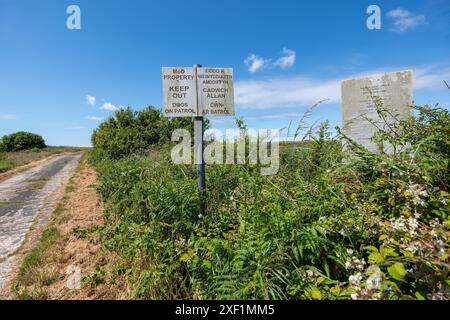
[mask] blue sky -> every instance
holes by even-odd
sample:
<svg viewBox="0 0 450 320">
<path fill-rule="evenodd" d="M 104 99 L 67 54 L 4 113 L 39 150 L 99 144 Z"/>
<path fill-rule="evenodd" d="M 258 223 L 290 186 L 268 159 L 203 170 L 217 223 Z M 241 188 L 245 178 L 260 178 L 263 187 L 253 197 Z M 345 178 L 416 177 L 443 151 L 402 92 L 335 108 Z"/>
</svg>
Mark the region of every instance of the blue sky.
<svg viewBox="0 0 450 320">
<path fill-rule="evenodd" d="M 281 128 L 296 120 L 312 104 L 323 99 L 330 99 L 316 109 L 311 121 L 328 118 L 333 126 L 341 123 L 340 81 L 354 76 L 397 70 L 414 69 L 414 99 L 417 104 L 440 103 L 448 108 L 450 104 L 450 92 L 443 83 L 444 79 L 450 82 L 450 0 L 366 1 L 254 1 L 233 0 L 221 1 L 122 1 L 90 0 L 82 1 L 46 0 L 40 1 L 0 0 L 0 135 L 22 130 L 41 133 L 49 145 L 89 145 L 92 130 L 117 107 L 128 106 L 138 109 L 148 105 L 162 106 L 161 66 L 191 66 L 197 63 L 207 66 L 234 68 L 236 114 L 246 118 L 249 126 L 255 128 Z M 370 30 L 366 27 L 367 7 L 374 3 L 381 8 L 382 30 Z M 66 8 L 73 3 L 81 8 L 81 30 L 69 30 L 66 26 Z M 213 126 L 220 129 L 233 127 L 233 118 L 213 117 Z"/>
</svg>

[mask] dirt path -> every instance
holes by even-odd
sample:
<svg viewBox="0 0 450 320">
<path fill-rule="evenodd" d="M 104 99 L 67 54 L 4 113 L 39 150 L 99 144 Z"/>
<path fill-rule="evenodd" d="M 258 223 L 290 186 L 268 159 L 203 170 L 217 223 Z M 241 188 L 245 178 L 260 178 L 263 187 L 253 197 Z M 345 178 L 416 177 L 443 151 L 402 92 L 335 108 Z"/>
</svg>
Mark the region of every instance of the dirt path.
<svg viewBox="0 0 450 320">
<path fill-rule="evenodd" d="M 77 169 L 67 185 L 63 196 L 58 203 L 57 208 L 49 217 L 50 221 L 34 240 L 28 239 L 17 254 L 22 256 L 22 267 L 15 272 L 7 289 L 0 293 L 0 299 L 54 299 L 63 300 L 67 299 L 84 300 L 111 299 L 127 299 L 132 296 L 131 289 L 127 285 L 126 276 L 117 274 L 117 268 L 125 262 L 115 254 L 102 246 L 101 237 L 96 231 L 104 227 L 103 210 L 102 203 L 96 192 L 97 176 L 95 170 L 88 164 L 87 159 L 83 157 L 79 163 Z M 36 232 L 33 227 L 33 231 L 28 233 L 27 237 L 32 238 Z M 24 263 L 32 257 L 33 263 Z"/>
<path fill-rule="evenodd" d="M 26 171 L 19 173 L 11 178 L 0 183 L 0 291 L 10 279 L 13 270 L 17 263 L 17 258 L 15 254 L 22 245 L 31 226 L 35 223 L 39 225 L 45 225 L 54 209 L 58 201 L 62 196 L 62 188 L 67 182 L 78 163 L 83 153 L 75 153 L 62 155 L 51 159 L 36 166 Z"/>
</svg>

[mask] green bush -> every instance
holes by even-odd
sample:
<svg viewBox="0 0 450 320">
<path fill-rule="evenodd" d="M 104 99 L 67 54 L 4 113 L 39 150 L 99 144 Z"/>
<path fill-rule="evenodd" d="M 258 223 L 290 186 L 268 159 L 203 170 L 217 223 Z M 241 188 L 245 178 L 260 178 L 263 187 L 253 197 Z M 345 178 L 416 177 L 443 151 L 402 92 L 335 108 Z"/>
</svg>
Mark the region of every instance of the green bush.
<svg viewBox="0 0 450 320">
<path fill-rule="evenodd" d="M 99 176 L 99 192 L 106 205 L 106 226 L 103 232 L 104 243 L 110 249 L 119 252 L 127 262 L 125 270 L 138 298 L 209 299 L 449 299 L 449 206 L 450 198 L 449 141 L 450 118 L 447 110 L 417 107 L 417 116 L 391 127 L 374 138 L 398 145 L 394 154 L 371 153 L 339 133 L 332 137 L 325 122 L 317 132 L 309 134 L 308 141 L 282 146 L 279 174 L 272 176 L 261 176 L 255 166 L 245 165 L 207 166 L 207 208 L 203 217 L 198 214 L 199 199 L 196 190 L 194 166 L 175 166 L 170 160 L 170 146 L 161 146 L 152 150 L 145 156 L 126 157 L 120 160 L 105 159 L 96 163 Z M 343 150 L 340 142 L 346 142 L 351 149 Z"/>
<path fill-rule="evenodd" d="M 0 151 L 9 152 L 19 151 L 33 149 L 41 149 L 46 147 L 44 139 L 39 135 L 27 132 L 21 132 L 17 132 L 12 134 L 3 136 L 0 142 Z"/>
<path fill-rule="evenodd" d="M 101 159 L 105 158 L 118 159 L 130 155 L 142 153 L 147 150 L 153 145 L 166 143 L 170 141 L 172 132 L 176 128 L 185 128 L 193 132 L 192 118 L 179 118 L 169 119 L 162 116 L 161 111 L 151 106 L 141 111 L 134 111 L 129 108 L 116 111 L 115 115 L 109 118 L 100 125 L 94 132 L 92 136 L 92 144 L 94 148 L 93 158 Z"/>
</svg>

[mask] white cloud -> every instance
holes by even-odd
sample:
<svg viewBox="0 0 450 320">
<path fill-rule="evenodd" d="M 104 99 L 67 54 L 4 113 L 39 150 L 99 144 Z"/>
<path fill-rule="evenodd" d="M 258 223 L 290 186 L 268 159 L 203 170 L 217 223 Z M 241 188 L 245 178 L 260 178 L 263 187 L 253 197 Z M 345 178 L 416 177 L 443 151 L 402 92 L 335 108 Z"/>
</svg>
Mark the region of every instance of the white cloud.
<svg viewBox="0 0 450 320">
<path fill-rule="evenodd" d="M 101 109 L 111 111 L 115 111 L 119 109 L 119 108 L 114 105 L 113 104 L 109 102 L 105 102 L 102 106 Z"/>
<path fill-rule="evenodd" d="M 225 123 L 225 121 L 221 119 L 220 120 L 218 119 L 210 119 L 209 121 L 210 125 L 220 125 Z"/>
<path fill-rule="evenodd" d="M 94 106 L 96 101 L 96 97 L 90 95 L 86 95 L 86 103 L 90 106 Z"/>
<path fill-rule="evenodd" d="M 243 107 L 261 109 L 277 107 L 285 107 L 306 106 L 311 105 L 321 100 L 328 99 L 328 102 L 338 102 L 340 98 L 340 79 L 335 79 L 323 80 L 304 77 L 297 77 L 281 78 L 265 80 L 254 80 L 237 82 L 235 86 L 235 99 L 237 104 Z"/>
<path fill-rule="evenodd" d="M 297 112 L 292 112 L 288 113 L 279 113 L 266 115 L 256 116 L 245 117 L 245 120 L 273 120 L 292 119 L 298 118 L 302 116 L 302 114 Z"/>
<path fill-rule="evenodd" d="M 391 30 L 400 33 L 406 32 L 426 23 L 426 19 L 425 15 L 420 14 L 415 14 L 407 10 L 400 8 L 392 10 L 387 13 L 387 17 L 392 20 L 392 26 Z"/>
<path fill-rule="evenodd" d="M 428 67 L 423 68 L 419 68 L 414 71 L 414 89 L 419 90 L 436 90 L 445 89 L 445 85 L 443 80 L 450 79 L 450 68 Z"/>
<path fill-rule="evenodd" d="M 285 48 L 284 47 L 282 52 L 284 56 L 281 57 L 275 61 L 274 65 L 277 66 L 281 67 L 283 69 L 289 68 L 293 66 L 295 64 L 296 58 L 296 52 L 292 50 Z"/>
<path fill-rule="evenodd" d="M 235 83 L 235 100 L 236 104 L 243 108 L 254 109 L 267 109 L 281 107 L 308 107 L 320 101 L 325 100 L 322 104 L 332 104 L 340 103 L 341 97 L 341 81 L 346 79 L 353 78 L 390 71 L 411 69 L 409 68 L 383 68 L 385 69 L 369 70 L 365 72 L 342 77 L 338 77 L 326 79 L 299 76 L 295 77 L 285 77 L 272 79 L 239 81 Z M 450 68 L 445 68 L 434 66 L 429 67 L 413 68 L 413 73 L 414 77 L 413 82 L 415 92 L 422 91 L 429 91 L 448 90 L 444 85 L 443 80 L 450 79 Z"/>
<path fill-rule="evenodd" d="M 255 72 L 264 68 L 269 64 L 269 60 L 259 57 L 254 54 L 249 54 L 251 55 L 244 60 L 246 61 L 244 61 L 248 68 L 248 71 L 251 73 L 255 73 Z"/>
<path fill-rule="evenodd" d="M 0 120 L 10 121 L 11 120 L 16 120 L 17 118 L 17 116 L 12 114 L 0 114 Z"/>
<path fill-rule="evenodd" d="M 97 121 L 102 121 L 103 119 L 102 117 L 92 116 L 88 116 L 86 117 L 88 120 Z"/>
<path fill-rule="evenodd" d="M 250 73 L 254 73 L 258 71 L 263 69 L 267 69 L 277 67 L 284 69 L 291 68 L 295 64 L 296 58 L 296 52 L 287 48 L 283 48 L 282 52 L 282 56 L 275 60 L 271 59 L 266 59 L 258 56 L 252 53 L 244 61 L 245 65 L 246 63 L 247 68 Z"/>
<path fill-rule="evenodd" d="M 233 117 L 223 117 L 221 118 L 210 118 L 209 121 L 212 126 L 223 125 L 234 124 L 235 122 L 235 118 Z"/>
</svg>

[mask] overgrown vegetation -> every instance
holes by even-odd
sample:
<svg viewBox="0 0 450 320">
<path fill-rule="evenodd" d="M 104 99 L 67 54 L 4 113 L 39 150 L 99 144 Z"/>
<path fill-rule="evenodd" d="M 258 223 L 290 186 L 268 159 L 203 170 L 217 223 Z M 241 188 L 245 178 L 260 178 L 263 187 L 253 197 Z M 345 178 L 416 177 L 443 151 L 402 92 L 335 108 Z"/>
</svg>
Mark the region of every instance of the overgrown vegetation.
<svg viewBox="0 0 450 320">
<path fill-rule="evenodd" d="M 176 118 L 171 120 L 162 116 L 160 111 L 152 106 L 140 111 L 134 111 L 129 108 L 120 110 L 116 112 L 114 117 L 110 117 L 95 130 L 92 137 L 92 143 L 94 150 L 92 157 L 117 159 L 144 151 L 148 148 L 149 145 L 169 143 L 172 132 L 175 128 L 186 128 L 192 130 L 192 120 L 189 118 Z"/>
<path fill-rule="evenodd" d="M 281 150 L 281 168 L 276 176 L 261 176 L 257 167 L 248 165 L 216 165 L 207 167 L 207 207 L 204 215 L 199 215 L 194 166 L 172 164 L 170 157 L 170 144 L 145 146 L 143 137 L 127 152 L 121 147 L 134 144 L 127 140 L 138 130 L 111 135 L 95 133 L 93 139 L 95 148 L 100 148 L 93 161 L 99 173 L 99 192 L 106 205 L 106 227 L 102 232 L 104 245 L 122 255 L 125 262 L 119 273 L 127 275 L 134 288 L 135 298 L 180 299 L 445 299 L 450 298 L 449 283 L 449 184 L 450 118 L 447 110 L 425 106 L 416 108 L 415 118 L 389 125 L 375 137 L 376 142 L 396 144 L 395 153 L 371 153 L 339 132 L 332 135 L 326 123 L 307 135 L 307 142 L 285 144 Z M 111 119 L 99 129 L 121 127 Z M 131 154 L 139 149 L 140 155 Z M 141 149 L 149 149 L 144 155 Z M 340 148 L 345 142 L 347 149 Z"/>
<path fill-rule="evenodd" d="M 0 152 L 12 152 L 26 150 L 34 149 L 37 151 L 40 149 L 45 148 L 46 146 L 44 139 L 39 135 L 32 133 L 20 131 L 12 134 L 3 136 L 0 141 Z"/>
</svg>

